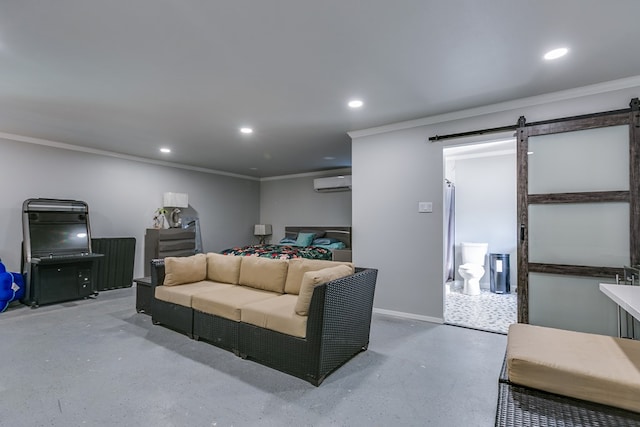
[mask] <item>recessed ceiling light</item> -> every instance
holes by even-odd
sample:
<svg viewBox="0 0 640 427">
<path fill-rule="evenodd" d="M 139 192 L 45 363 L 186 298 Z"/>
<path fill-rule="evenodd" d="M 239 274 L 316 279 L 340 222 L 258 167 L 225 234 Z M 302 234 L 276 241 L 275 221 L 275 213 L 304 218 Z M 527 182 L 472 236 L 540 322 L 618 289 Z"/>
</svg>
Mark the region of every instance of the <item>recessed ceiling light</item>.
<svg viewBox="0 0 640 427">
<path fill-rule="evenodd" d="M 248 169 L 253 170 L 254 170 L 254 171 L 259 169 L 255 167 L 251 167 Z"/>
<path fill-rule="evenodd" d="M 351 108 L 359 108 L 363 106 L 363 101 L 361 100 L 355 99 L 348 102 L 348 106 Z"/>
<path fill-rule="evenodd" d="M 554 49 L 546 53 L 543 58 L 546 60 L 551 60 L 559 58 L 567 54 L 568 53 L 568 49 L 569 48 L 564 47 L 560 48 Z"/>
<path fill-rule="evenodd" d="M 253 133 L 253 129 L 249 127 L 241 127 L 240 130 L 241 133 L 245 134 L 249 134 Z"/>
<path fill-rule="evenodd" d="M 171 149 L 170 148 L 162 147 L 164 148 L 160 148 L 160 151 L 163 153 L 170 153 L 171 151 Z"/>
<path fill-rule="evenodd" d="M 329 156 L 327 156 L 322 159 L 326 160 L 335 160 L 335 157 Z"/>
</svg>

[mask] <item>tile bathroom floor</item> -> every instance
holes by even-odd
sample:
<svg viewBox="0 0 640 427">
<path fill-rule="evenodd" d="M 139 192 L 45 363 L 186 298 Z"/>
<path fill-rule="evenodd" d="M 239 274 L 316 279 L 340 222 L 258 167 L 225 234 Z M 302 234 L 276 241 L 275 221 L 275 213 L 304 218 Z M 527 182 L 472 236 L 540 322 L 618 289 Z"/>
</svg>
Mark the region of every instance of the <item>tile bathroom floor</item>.
<svg viewBox="0 0 640 427">
<path fill-rule="evenodd" d="M 481 294 L 477 296 L 469 296 L 462 293 L 462 287 L 451 286 L 450 290 L 445 296 L 445 308 L 444 321 L 448 324 L 507 334 L 509 325 L 517 322 L 517 297 L 516 293 L 512 292 L 508 294 L 498 294 L 490 292 L 489 290 L 481 289 Z"/>
</svg>

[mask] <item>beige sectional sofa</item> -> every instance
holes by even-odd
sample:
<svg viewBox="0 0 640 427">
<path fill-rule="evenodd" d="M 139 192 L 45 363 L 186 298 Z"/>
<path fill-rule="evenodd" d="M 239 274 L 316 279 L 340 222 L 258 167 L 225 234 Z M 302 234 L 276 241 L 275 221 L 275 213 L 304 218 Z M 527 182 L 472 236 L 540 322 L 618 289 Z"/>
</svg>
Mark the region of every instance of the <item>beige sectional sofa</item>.
<svg viewBox="0 0 640 427">
<path fill-rule="evenodd" d="M 167 326 L 197 339 L 202 339 L 229 350 L 244 358 L 249 358 L 319 385 L 326 376 L 368 345 L 371 316 L 377 269 L 355 269 L 352 263 L 304 259 L 285 260 L 256 257 L 240 257 L 210 253 L 191 256 L 152 261 L 152 284 L 155 288 L 152 315 L 153 323 Z"/>
</svg>

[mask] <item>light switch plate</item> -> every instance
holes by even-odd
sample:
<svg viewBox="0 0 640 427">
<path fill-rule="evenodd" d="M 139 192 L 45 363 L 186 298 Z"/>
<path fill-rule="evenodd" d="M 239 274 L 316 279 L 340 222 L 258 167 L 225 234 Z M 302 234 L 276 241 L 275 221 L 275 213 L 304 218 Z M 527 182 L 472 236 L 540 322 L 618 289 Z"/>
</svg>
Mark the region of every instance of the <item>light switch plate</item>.
<svg viewBox="0 0 640 427">
<path fill-rule="evenodd" d="M 431 202 L 419 202 L 418 205 L 418 212 L 423 213 L 432 213 L 433 211 L 433 203 Z"/>
</svg>

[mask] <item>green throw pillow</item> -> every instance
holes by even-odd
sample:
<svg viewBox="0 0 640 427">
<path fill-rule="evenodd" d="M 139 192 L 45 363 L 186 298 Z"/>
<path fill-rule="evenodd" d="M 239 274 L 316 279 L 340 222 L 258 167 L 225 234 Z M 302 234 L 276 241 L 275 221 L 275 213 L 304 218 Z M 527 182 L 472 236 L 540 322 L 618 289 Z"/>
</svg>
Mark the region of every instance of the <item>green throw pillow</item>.
<svg viewBox="0 0 640 427">
<path fill-rule="evenodd" d="M 297 237 L 296 241 L 296 245 L 299 246 L 310 246 L 312 243 L 315 237 L 315 233 L 306 233 L 300 232 Z"/>
</svg>

